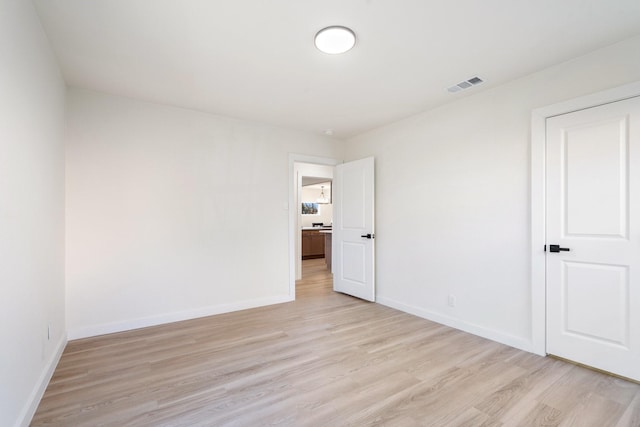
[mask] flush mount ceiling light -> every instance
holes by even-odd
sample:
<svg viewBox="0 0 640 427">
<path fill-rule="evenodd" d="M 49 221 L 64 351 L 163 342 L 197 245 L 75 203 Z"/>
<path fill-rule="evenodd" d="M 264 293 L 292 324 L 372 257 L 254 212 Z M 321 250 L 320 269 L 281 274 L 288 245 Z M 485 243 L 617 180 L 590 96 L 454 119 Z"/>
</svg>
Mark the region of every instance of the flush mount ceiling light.
<svg viewBox="0 0 640 427">
<path fill-rule="evenodd" d="M 315 37 L 315 46 L 321 51 L 328 54 L 339 54 L 347 52 L 355 45 L 356 37 L 354 32 L 349 28 L 341 26 L 331 26 L 323 29 L 318 32 Z"/>
</svg>

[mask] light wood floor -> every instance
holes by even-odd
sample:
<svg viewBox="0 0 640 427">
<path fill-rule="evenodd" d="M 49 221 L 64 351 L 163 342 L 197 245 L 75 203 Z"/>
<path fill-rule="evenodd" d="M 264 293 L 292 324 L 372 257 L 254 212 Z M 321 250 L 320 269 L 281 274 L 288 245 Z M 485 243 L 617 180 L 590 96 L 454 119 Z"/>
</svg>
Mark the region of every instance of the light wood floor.
<svg viewBox="0 0 640 427">
<path fill-rule="evenodd" d="M 295 302 L 70 342 L 32 422 L 33 426 L 318 426 L 595 426 L 640 426 L 640 385 L 631 383 L 554 359 L 539 357 L 379 305 L 334 293 L 322 259 L 305 262 L 303 280 L 299 282 Z"/>
</svg>

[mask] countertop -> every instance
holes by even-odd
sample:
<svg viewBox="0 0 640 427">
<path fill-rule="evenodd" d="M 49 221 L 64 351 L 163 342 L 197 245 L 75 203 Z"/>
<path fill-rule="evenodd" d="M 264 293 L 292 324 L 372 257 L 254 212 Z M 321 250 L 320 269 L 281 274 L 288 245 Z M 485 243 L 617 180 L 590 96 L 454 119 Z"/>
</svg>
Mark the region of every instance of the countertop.
<svg viewBox="0 0 640 427">
<path fill-rule="evenodd" d="M 329 231 L 333 228 L 330 226 L 324 226 L 320 227 L 316 226 L 318 227 L 302 227 L 302 230 L 329 230 Z"/>
</svg>

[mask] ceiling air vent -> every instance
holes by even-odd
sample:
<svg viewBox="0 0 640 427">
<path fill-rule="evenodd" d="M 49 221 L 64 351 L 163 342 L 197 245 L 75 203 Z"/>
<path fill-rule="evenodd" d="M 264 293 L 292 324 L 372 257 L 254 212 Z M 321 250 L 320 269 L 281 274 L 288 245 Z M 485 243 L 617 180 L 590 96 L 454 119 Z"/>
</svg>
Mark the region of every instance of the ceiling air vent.
<svg viewBox="0 0 640 427">
<path fill-rule="evenodd" d="M 455 93 L 460 91 L 482 83 L 484 83 L 482 79 L 476 76 L 465 81 L 458 83 L 458 84 L 448 88 L 447 90 L 451 93 Z"/>
</svg>

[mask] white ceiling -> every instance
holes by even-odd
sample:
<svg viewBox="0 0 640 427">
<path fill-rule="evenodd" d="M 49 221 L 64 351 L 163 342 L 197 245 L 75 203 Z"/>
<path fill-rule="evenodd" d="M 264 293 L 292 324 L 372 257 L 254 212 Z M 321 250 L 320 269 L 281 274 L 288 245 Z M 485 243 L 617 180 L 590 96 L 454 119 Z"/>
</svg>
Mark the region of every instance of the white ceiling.
<svg viewBox="0 0 640 427">
<path fill-rule="evenodd" d="M 330 188 L 332 180 L 325 177 L 325 178 L 302 176 L 302 186 L 304 187 L 321 189 L 321 187 Z"/>
<path fill-rule="evenodd" d="M 224 0 L 34 0 L 68 85 L 204 111 L 211 113 L 321 133 L 330 128 L 338 138 L 348 137 L 488 88 L 640 33 L 640 0 Z M 357 46 L 346 54 L 333 56 L 319 52 L 312 43 L 315 32 L 331 24 L 351 27 L 357 35 Z M 446 88 L 476 75 L 486 80 L 484 84 L 456 94 L 447 93 Z"/>
</svg>

